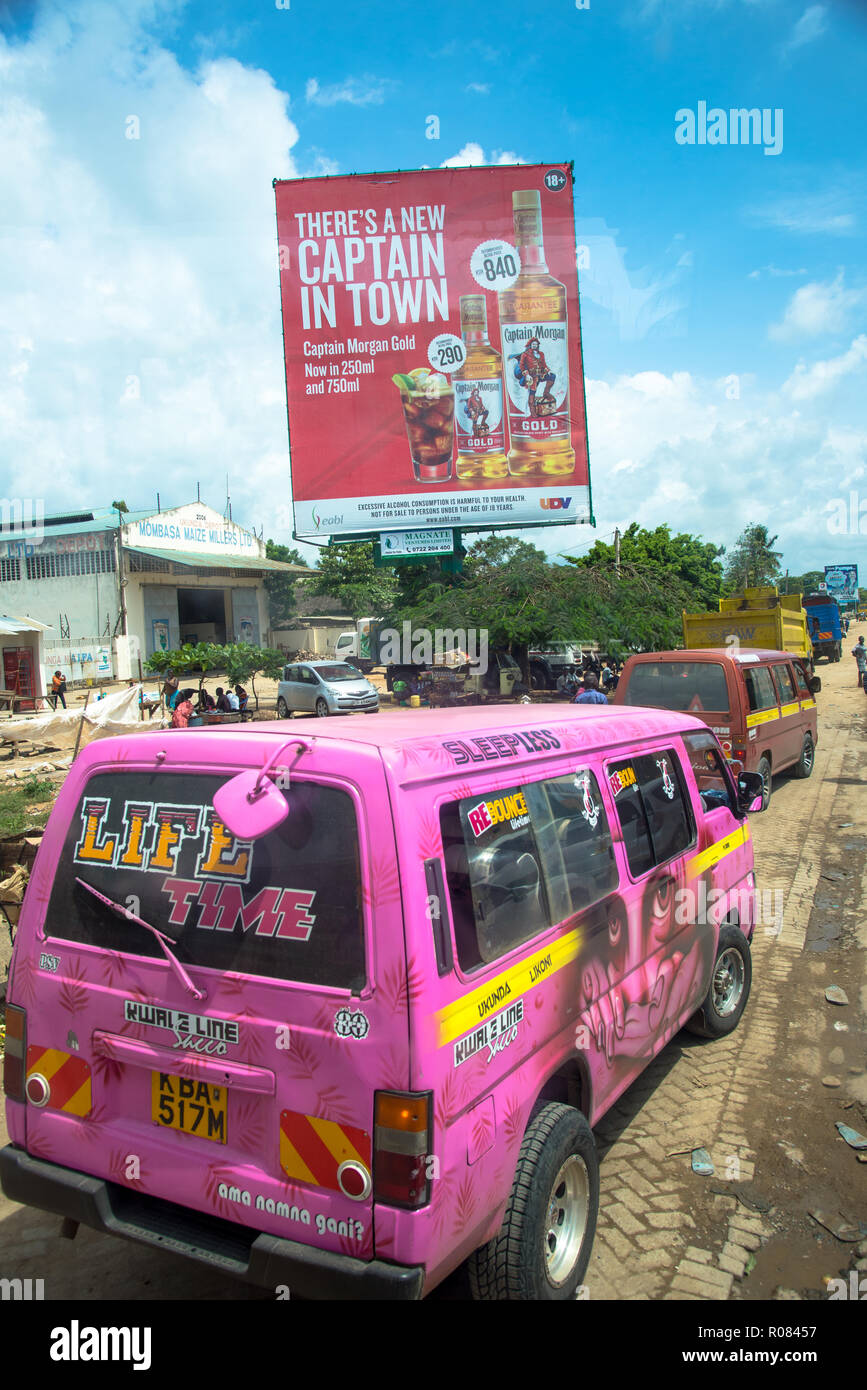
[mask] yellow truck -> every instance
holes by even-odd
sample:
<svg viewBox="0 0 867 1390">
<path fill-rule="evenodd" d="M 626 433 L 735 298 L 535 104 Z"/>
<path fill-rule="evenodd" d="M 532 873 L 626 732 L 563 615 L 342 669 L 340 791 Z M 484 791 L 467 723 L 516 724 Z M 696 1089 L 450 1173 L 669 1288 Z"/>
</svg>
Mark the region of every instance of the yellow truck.
<svg viewBox="0 0 867 1390">
<path fill-rule="evenodd" d="M 692 614 L 682 613 L 684 645 L 687 649 L 726 647 L 735 636 L 743 647 L 782 651 L 801 657 L 812 670 L 812 644 L 808 633 L 807 618 L 800 594 L 780 595 L 776 587 L 746 589 L 719 601 L 719 610 Z"/>
</svg>

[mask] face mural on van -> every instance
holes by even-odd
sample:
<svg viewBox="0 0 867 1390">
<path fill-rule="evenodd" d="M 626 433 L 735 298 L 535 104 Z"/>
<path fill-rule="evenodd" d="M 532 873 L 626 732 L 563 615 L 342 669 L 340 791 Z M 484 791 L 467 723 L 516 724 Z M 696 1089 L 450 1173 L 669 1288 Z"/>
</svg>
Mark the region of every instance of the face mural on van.
<svg viewBox="0 0 867 1390">
<path fill-rule="evenodd" d="M 701 848 L 690 801 L 670 751 L 664 750 L 606 764 L 604 771 L 615 814 L 605 805 L 597 775 L 589 769 L 505 787 L 483 798 L 466 794 L 440 812 L 459 955 L 468 970 L 490 963 L 526 942 L 528 952 L 518 961 L 439 1014 L 439 1044 L 454 1050 L 457 1083 L 470 1095 L 503 1047 L 491 1048 L 500 1028 L 485 1028 L 492 1014 L 508 1010 L 509 1040 L 517 1027 L 523 1052 L 557 1029 L 557 1020 L 576 1014 L 569 1000 L 577 995 L 576 1039 L 582 1039 L 599 1098 L 617 1090 L 680 1024 L 685 1009 L 706 982 L 715 947 L 711 929 L 685 929 L 675 916 L 680 894 L 694 878 L 693 865 Z M 646 825 L 646 809 L 657 825 L 657 848 L 664 862 L 655 868 L 648 841 L 646 852 L 635 826 Z M 559 922 L 568 933 L 546 950 L 533 950 L 533 938 Z M 622 839 L 635 886 L 617 870 L 614 840 Z M 543 866 L 538 879 L 532 865 Z"/>
</svg>

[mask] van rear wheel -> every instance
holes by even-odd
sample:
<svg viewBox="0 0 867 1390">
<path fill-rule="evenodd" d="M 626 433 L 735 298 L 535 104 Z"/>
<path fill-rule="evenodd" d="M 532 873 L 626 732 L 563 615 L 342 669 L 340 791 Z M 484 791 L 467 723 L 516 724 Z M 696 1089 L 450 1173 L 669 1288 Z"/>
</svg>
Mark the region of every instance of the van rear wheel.
<svg viewBox="0 0 867 1390">
<path fill-rule="evenodd" d="M 277 705 L 277 716 L 282 719 L 287 718 L 291 715 L 287 704 L 284 698 L 282 696 L 278 698 Z"/>
<path fill-rule="evenodd" d="M 767 810 L 771 798 L 772 784 L 772 772 L 770 760 L 764 755 L 759 761 L 756 770 L 758 774 L 762 777 L 763 784 L 762 803 L 762 811 Z"/>
<path fill-rule="evenodd" d="M 501 1229 L 496 1236 L 468 1259 L 468 1270 L 473 1298 L 485 1301 L 573 1301 L 588 1264 L 596 1228 L 599 1197 L 599 1171 L 594 1139 L 585 1117 L 572 1107 L 558 1103 L 544 1104 L 531 1121 L 523 1139 L 512 1189 Z"/>
<path fill-rule="evenodd" d="M 793 771 L 794 776 L 800 778 L 808 778 L 812 773 L 815 755 L 813 742 L 811 734 L 805 734 L 801 757 L 794 766 Z"/>
<path fill-rule="evenodd" d="M 749 997 L 752 971 L 750 945 L 738 927 L 730 924 L 721 927 L 710 987 L 699 1009 L 684 1025 L 688 1031 L 706 1038 L 718 1038 L 728 1035 L 737 1027 Z"/>
</svg>

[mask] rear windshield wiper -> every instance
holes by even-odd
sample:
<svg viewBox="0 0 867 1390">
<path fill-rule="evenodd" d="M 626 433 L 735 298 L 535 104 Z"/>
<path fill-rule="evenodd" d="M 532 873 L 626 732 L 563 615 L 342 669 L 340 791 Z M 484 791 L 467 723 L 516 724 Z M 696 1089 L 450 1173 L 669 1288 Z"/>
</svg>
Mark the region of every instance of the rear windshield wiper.
<svg viewBox="0 0 867 1390">
<path fill-rule="evenodd" d="M 135 914 L 131 910 L 112 900 L 77 876 L 75 881 L 118 915 L 126 920 L 134 922 L 154 935 L 157 939 L 167 959 L 185 988 L 195 999 L 200 1000 L 206 997 L 205 992 L 198 989 L 181 963 L 167 945 L 173 939 Z"/>
</svg>

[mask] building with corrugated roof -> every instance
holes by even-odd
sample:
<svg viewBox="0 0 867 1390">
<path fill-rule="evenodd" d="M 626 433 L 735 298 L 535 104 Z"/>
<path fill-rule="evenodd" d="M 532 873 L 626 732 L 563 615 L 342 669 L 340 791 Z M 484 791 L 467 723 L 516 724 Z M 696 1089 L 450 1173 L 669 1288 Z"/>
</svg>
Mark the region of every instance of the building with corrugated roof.
<svg viewBox="0 0 867 1390">
<path fill-rule="evenodd" d="M 166 510 L 121 513 L 110 507 L 46 516 L 26 529 L 4 519 L 0 532 L 0 612 L 32 618 L 52 629 L 44 635 L 42 664 L 48 677 L 59 667 L 71 681 L 138 678 L 140 664 L 156 651 L 202 641 L 270 644 L 268 597 L 263 580 L 269 571 L 309 573 L 307 569 L 267 559 L 263 540 L 199 501 Z"/>
</svg>

